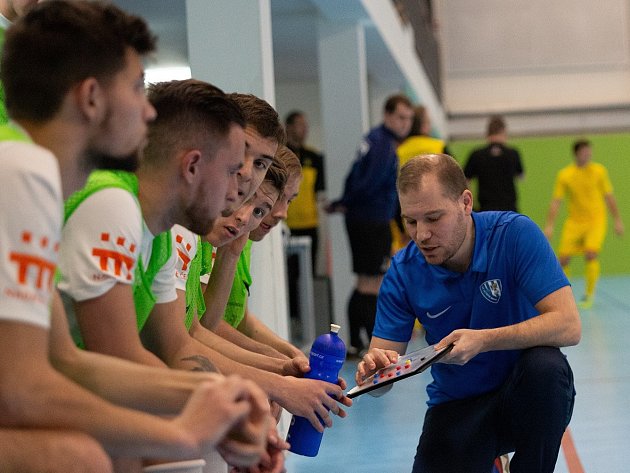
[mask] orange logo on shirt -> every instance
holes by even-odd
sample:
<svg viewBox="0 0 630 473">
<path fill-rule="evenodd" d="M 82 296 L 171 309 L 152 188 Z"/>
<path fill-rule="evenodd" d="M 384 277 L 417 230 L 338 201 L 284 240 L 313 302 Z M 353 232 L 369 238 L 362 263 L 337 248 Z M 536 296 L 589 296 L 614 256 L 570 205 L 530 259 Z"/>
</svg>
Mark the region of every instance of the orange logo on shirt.
<svg viewBox="0 0 630 473">
<path fill-rule="evenodd" d="M 18 283 L 26 286 L 29 270 L 34 269 L 36 274 L 35 285 L 38 290 L 44 288 L 51 289 L 53 282 L 53 278 L 56 267 L 56 263 L 31 253 L 9 252 L 9 260 L 17 264 L 18 279 Z M 37 245 L 42 249 L 47 249 L 50 243 L 47 237 L 40 238 L 38 242 L 35 242 L 32 234 L 25 230 L 22 234 L 22 242 L 28 245 Z M 57 242 L 53 247 L 53 252 L 58 253 L 59 245 Z"/>
<path fill-rule="evenodd" d="M 116 251 L 104 248 L 93 248 L 92 255 L 99 258 L 100 269 L 104 272 L 108 272 L 110 259 L 113 263 L 114 275 L 121 276 L 124 267 L 127 271 L 127 280 L 132 280 L 132 268 L 135 262 L 134 258 L 126 254 Z M 129 248 L 125 247 L 125 237 L 118 237 L 116 240 L 116 245 L 126 249 L 132 254 L 136 251 L 136 247 L 134 243 L 130 244 Z M 101 233 L 101 241 L 108 242 L 110 241 L 110 237 L 109 233 Z"/>
<path fill-rule="evenodd" d="M 177 253 L 179 257 L 182 262 L 182 271 L 186 271 L 189 263 L 190 263 L 191 259 L 188 253 L 185 253 L 178 245 L 177 249 Z M 182 244 L 183 238 L 181 235 L 176 235 L 176 242 L 180 245 Z M 185 248 L 186 251 L 189 252 L 192 246 L 188 243 L 186 243 Z"/>
</svg>

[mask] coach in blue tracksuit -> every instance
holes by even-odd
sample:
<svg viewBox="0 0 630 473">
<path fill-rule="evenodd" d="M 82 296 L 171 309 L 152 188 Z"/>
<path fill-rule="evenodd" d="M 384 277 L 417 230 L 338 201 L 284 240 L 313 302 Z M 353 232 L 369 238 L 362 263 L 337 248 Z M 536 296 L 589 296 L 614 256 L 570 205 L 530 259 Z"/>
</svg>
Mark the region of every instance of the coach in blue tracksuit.
<svg viewBox="0 0 630 473">
<path fill-rule="evenodd" d="M 575 392 L 571 370 L 559 347 L 577 344 L 581 334 L 580 320 L 570 285 L 544 235 L 528 217 L 512 212 L 472 213 L 473 200 L 463 173 L 456 161 L 447 155 L 427 155 L 410 160 L 401 170 L 398 185 L 403 221 L 413 242 L 395 256 L 383 282 L 379 296 L 376 322 L 369 351 L 358 365 L 357 380 L 394 360 L 397 353 L 404 353 L 417 318 L 426 330 L 426 341 L 441 347 L 454 344 L 452 351 L 432 368 L 433 382 L 428 385 L 429 404 L 415 459 L 413 473 L 490 472 L 494 458 L 508 452 L 515 452 L 511 462 L 511 472 L 553 472 L 563 433 L 571 417 Z"/>
<path fill-rule="evenodd" d="M 371 336 L 376 312 L 377 295 L 385 272 L 389 266 L 392 244 L 392 236 L 389 223 L 397 216 L 397 201 L 396 182 L 398 167 L 397 145 L 409 134 L 413 118 L 412 104 L 405 95 L 393 95 L 386 100 L 384 108 L 383 123 L 370 131 L 362 140 L 356 158 L 346 179 L 342 198 L 328 206 L 328 212 L 340 211 L 345 214 L 345 223 L 352 254 L 352 270 L 357 276 L 356 285 L 348 304 L 348 314 L 350 330 L 350 354 L 361 352 L 364 347 L 361 337 L 361 328 L 365 329 L 368 340 Z"/>
</svg>

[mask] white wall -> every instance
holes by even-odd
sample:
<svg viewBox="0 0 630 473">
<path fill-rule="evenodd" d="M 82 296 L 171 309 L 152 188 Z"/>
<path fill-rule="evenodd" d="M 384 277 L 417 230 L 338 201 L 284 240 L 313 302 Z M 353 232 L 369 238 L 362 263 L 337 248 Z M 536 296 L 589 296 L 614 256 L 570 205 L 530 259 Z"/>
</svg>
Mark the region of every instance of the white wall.
<svg viewBox="0 0 630 473">
<path fill-rule="evenodd" d="M 616 128 L 630 125 L 630 117 L 608 116 L 604 111 L 630 105 L 629 0 L 607 0 L 603 2 L 588 0 L 530 0 L 526 2 L 515 0 L 435 0 L 444 62 L 445 103 L 450 115 L 450 126 L 454 134 L 466 134 L 462 120 L 470 120 L 470 116 L 497 113 L 514 114 L 523 133 L 555 132 L 564 129 L 571 132 L 585 130 L 592 124 L 596 126 L 602 120 Z"/>
<path fill-rule="evenodd" d="M 441 136 L 447 135 L 448 130 L 446 116 L 443 108 L 416 54 L 413 31 L 402 27 L 400 19 L 391 2 L 385 2 L 381 0 L 360 0 L 370 17 L 370 21 L 374 24 L 407 82 L 428 110 L 434 127 Z"/>
<path fill-rule="evenodd" d="M 307 140 L 308 144 L 317 149 L 322 149 L 322 135 L 321 110 L 319 89 L 319 85 L 316 81 L 302 82 L 280 82 L 276 81 L 276 108 L 281 118 L 283 125 L 287 114 L 293 110 L 300 110 L 306 113 L 309 123 L 309 135 Z"/>
</svg>

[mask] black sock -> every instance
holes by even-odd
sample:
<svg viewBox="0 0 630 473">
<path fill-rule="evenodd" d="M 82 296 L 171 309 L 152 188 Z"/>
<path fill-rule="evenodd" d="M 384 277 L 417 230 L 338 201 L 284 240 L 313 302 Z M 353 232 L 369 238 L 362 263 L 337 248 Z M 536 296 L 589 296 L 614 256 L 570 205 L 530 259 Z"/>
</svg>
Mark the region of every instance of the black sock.
<svg viewBox="0 0 630 473">
<path fill-rule="evenodd" d="M 371 338 L 375 320 L 377 295 L 361 293 L 355 289 L 348 303 L 348 315 L 350 327 L 350 345 L 361 351 L 365 347 L 361 337 L 361 328 L 365 328 L 369 340 Z"/>
<path fill-rule="evenodd" d="M 368 340 L 372 338 L 372 334 L 374 327 L 377 308 L 377 295 L 369 294 L 362 294 L 364 308 L 363 315 L 363 325 L 365 328 L 368 336 Z"/>
</svg>

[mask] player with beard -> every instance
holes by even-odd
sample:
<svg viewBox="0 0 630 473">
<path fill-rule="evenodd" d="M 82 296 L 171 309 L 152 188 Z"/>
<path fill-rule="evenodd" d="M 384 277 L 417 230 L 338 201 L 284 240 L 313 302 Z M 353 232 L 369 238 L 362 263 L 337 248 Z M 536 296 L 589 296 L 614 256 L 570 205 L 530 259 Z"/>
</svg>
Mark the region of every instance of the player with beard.
<svg viewBox="0 0 630 473">
<path fill-rule="evenodd" d="M 63 276 L 58 287 L 71 299 L 79 330 L 74 332 L 75 338 L 88 349 L 151 365 L 192 368 L 194 363 L 180 360 L 198 353 L 193 349 L 175 360 L 167 356 L 164 361 L 142 345 L 139 334 L 143 330 L 152 311 L 161 312 L 175 300 L 174 280 L 159 274 L 165 264 L 174 267 L 176 256 L 169 246 L 162 248 L 159 243 L 169 240 L 168 231 L 176 222 L 201 233 L 209 230 L 212 220 L 237 200 L 237 175 L 242 166 L 245 146 L 244 121 L 239 107 L 214 86 L 194 80 L 158 84 L 150 88 L 149 97 L 159 116 L 150 126 L 148 146 L 144 149 L 142 164 L 136 173 L 99 171 L 91 175 L 85 188 L 71 196 L 66 203 L 66 222 L 63 236 L 74 245 L 62 245 L 60 267 Z M 155 340 L 151 323 L 143 335 Z"/>
<path fill-rule="evenodd" d="M 216 349 L 212 360 L 222 372 L 236 373 L 254 381 L 267 393 L 270 399 L 291 413 L 309 419 L 314 428 L 322 432 L 325 427 L 332 427 L 332 414 L 343 418 L 347 414 L 341 406 L 351 406 L 353 402 L 342 393 L 347 384 L 340 378 L 337 385 L 318 380 L 295 377 L 309 370 L 308 361 L 300 350 L 283 340 L 266 327 L 257 332 L 262 338 L 244 335 L 222 320 L 223 311 L 217 308 L 216 294 L 207 290 L 204 294 L 205 303 L 208 309 L 201 319 L 201 325 L 241 347 L 246 346 L 247 339 L 255 338 L 259 342 L 266 344 L 267 334 L 271 333 L 277 344 L 269 344 L 280 358 L 274 357 L 272 370 L 261 369 L 238 362 Z M 247 282 L 249 275 L 249 254 L 252 238 L 262 238 L 283 219 L 286 219 L 287 207 L 297 194 L 301 179 L 301 167 L 297 158 L 286 146 L 280 146 L 275 157 L 288 171 L 287 181 L 282 194 L 257 228 L 250 232 L 250 239 L 239 257 L 237 272 L 234 276 L 234 269 L 228 270 L 228 265 L 218 268 L 219 259 L 218 255 L 212 270 L 211 278 L 218 276 L 229 285 L 222 287 L 227 291 L 232 290 L 229 296 L 228 309 L 224 312 L 227 318 L 230 307 L 237 309 L 236 318 L 230 321 L 240 327 L 245 327 L 243 320 L 247 295 Z M 278 367 L 282 368 L 282 374 L 278 372 Z"/>
<path fill-rule="evenodd" d="M 141 165 L 136 173 L 124 171 L 98 171 L 91 174 L 86 186 L 68 199 L 65 206 L 66 221 L 63 232 L 64 240 L 60 253 L 60 287 L 77 322 L 73 332 L 76 341 L 89 350 L 111 355 L 146 365 L 207 371 L 214 370 L 203 345 L 195 341 L 186 331 L 177 312 L 174 273 L 176 254 L 171 250 L 169 230 L 176 222 L 201 233 L 208 231 L 212 221 L 225 209 L 235 204 L 238 197 L 238 175 L 243 165 L 245 146 L 244 118 L 238 105 L 214 86 L 193 79 L 152 85 L 149 91 L 149 99 L 159 116 L 149 127 L 148 143 L 143 153 Z M 219 448 L 228 462 L 232 453 Z M 149 350 L 141 342 L 140 333 L 144 338 Z M 267 413 L 260 411 L 258 417 L 266 417 Z M 266 418 L 259 426 L 270 424 Z"/>
<path fill-rule="evenodd" d="M 181 315 L 185 313 L 185 327 L 193 337 L 213 349 L 238 362 L 277 372 L 279 368 L 282 374 L 282 365 L 277 359 L 259 355 L 232 344 L 201 325 L 199 319 L 206 311 L 204 292 L 208 283 L 208 292 L 212 294 L 209 310 L 223 310 L 228 296 L 231 278 L 227 281 L 223 280 L 217 271 L 209 284 L 208 273 L 216 256 L 225 265 L 229 260 L 233 269 L 251 229 L 257 226 L 274 205 L 286 182 L 286 170 L 275 160 L 267 171 L 265 178 L 251 198 L 228 216 L 221 216 L 214 221 L 210 232 L 204 237 L 204 241 L 197 235 L 180 225 L 175 225 L 171 230 L 173 247 L 176 249 L 178 256 L 176 269 L 177 297 Z M 268 449 L 270 460 L 267 466 L 260 465 L 262 472 L 275 471 L 281 469 L 284 462 L 283 450 L 288 449 L 288 444 L 272 437 L 275 441 Z M 221 465 L 216 458 L 206 458 L 207 463 L 212 463 L 213 471 L 226 470 L 225 464 Z M 219 248 L 218 256 L 212 249 Z M 285 364 L 290 370 L 291 361 Z M 181 317 L 177 320 L 181 323 Z"/>
<path fill-rule="evenodd" d="M 265 412 L 256 387 L 241 380 L 213 376 L 148 368 L 109 357 L 80 351 L 73 345 L 68 333 L 64 311 L 53 285 L 61 235 L 63 198 L 82 186 L 93 163 L 88 156 L 107 155 L 115 159 L 132 154 L 144 141 L 148 123 L 156 116 L 144 93 L 142 56 L 154 50 L 155 40 L 143 20 L 102 3 L 51 1 L 35 7 L 7 31 L 1 69 L 11 123 L 0 128 L 0 173 L 5 189 L 0 198 L 0 287 L 0 360 L 0 471 L 111 472 L 112 466 L 108 456 L 134 458 L 156 454 L 188 459 L 221 442 L 246 464 L 259 460 L 265 442 L 243 441 L 264 426 L 248 413 Z M 168 419 L 117 406 L 134 407 L 170 415 Z M 217 406 L 209 413 L 207 405 Z"/>
<path fill-rule="evenodd" d="M 209 358 L 223 372 L 237 373 L 246 378 L 255 381 L 268 394 L 269 398 L 292 413 L 309 419 L 315 428 L 323 430 L 320 416 L 327 427 L 333 426 L 331 413 L 345 418 L 346 414 L 340 405 L 350 406 L 352 401 L 342 394 L 346 384 L 342 379 L 339 386 L 316 380 L 298 378 L 294 376 L 283 376 L 283 374 L 295 375 L 308 370 L 308 361 L 298 349 L 294 347 L 293 356 L 282 355 L 282 360 L 275 359 L 266 362 L 268 369 L 255 367 L 236 361 L 231 355 L 227 355 L 215 345 L 216 337 L 209 348 L 214 352 Z M 301 177 L 301 168 L 299 162 L 293 153 L 284 146 L 280 146 L 275 159 L 287 168 L 288 178 L 282 194 L 260 224 L 265 226 L 264 235 L 283 218 L 286 218 L 286 208 L 297 192 Z M 214 286 L 214 290 L 207 289 L 203 297 L 208 310 L 201 320 L 202 325 L 207 329 L 213 330 L 223 314 L 223 310 L 215 309 L 222 304 L 217 301 L 217 292 L 229 292 L 233 281 L 239 284 L 239 294 L 243 289 L 241 275 L 234 276 L 234 265 L 228 250 L 220 259 L 218 254 L 213 267 L 211 277 L 219 275 L 223 282 L 228 281 L 222 289 Z M 260 121 L 261 113 L 253 113 L 261 104 L 256 105 L 256 101 L 250 95 L 246 103 L 240 102 L 245 114 L 248 124 L 252 126 L 252 133 L 267 137 L 269 132 L 264 131 L 273 121 L 268 114 L 267 119 Z M 240 303 L 242 308 L 246 298 L 241 298 Z M 240 340 L 234 340 L 234 344 L 241 346 Z M 238 265 L 241 266 L 243 259 L 239 257 Z M 232 333 L 236 332 L 232 327 L 228 327 Z M 200 337 L 205 343 L 208 337 Z M 277 124 L 277 115 L 274 111 L 275 120 Z M 188 292 L 190 283 L 185 286 Z M 182 253 L 187 249 L 180 248 Z M 183 314 L 178 323 L 183 319 Z"/>
<path fill-rule="evenodd" d="M 572 372 L 559 347 L 577 344 L 581 335 L 580 319 L 569 283 L 542 232 L 528 217 L 512 212 L 473 212 L 473 199 L 462 170 L 453 158 L 444 154 L 416 156 L 401 168 L 397 184 L 404 225 L 412 241 L 394 257 L 380 289 L 375 327 L 369 350 L 357 367 L 356 382 L 360 382 L 380 368 L 395 362 L 406 349 L 417 318 L 426 331 L 426 341 L 439 349 L 453 344 L 452 350 L 430 369 L 434 380 L 427 388 L 428 406 L 412 472 L 435 472 L 490 471 L 495 457 L 513 451 L 512 471 L 553 472 L 562 436 L 571 417 L 575 393 Z"/>
</svg>

